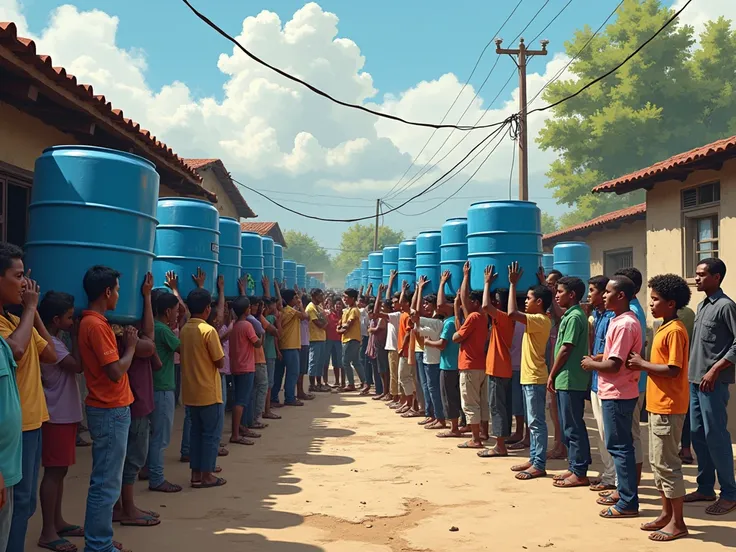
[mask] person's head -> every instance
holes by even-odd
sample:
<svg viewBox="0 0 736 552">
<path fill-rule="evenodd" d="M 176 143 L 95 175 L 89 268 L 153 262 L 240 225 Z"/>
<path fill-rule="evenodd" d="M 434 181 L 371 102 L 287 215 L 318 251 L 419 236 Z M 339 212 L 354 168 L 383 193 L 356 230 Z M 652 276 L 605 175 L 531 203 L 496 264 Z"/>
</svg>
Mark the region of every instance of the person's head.
<svg viewBox="0 0 736 552">
<path fill-rule="evenodd" d="M 349 308 L 351 308 L 355 306 L 358 299 L 358 291 L 353 288 L 349 288 L 344 291 L 342 298 L 343 303 Z"/>
<path fill-rule="evenodd" d="M 290 289 L 286 289 L 281 291 L 281 295 L 283 300 L 286 305 L 294 307 L 296 306 L 299 300 L 298 296 L 295 291 Z"/>
<path fill-rule="evenodd" d="M 164 292 L 159 294 L 156 299 L 154 310 L 159 320 L 171 326 L 177 323 L 179 311 L 179 302 L 176 296 L 172 293 L 168 293 Z"/>
<path fill-rule="evenodd" d="M 549 288 L 554 292 L 555 292 L 557 288 L 557 284 L 560 279 L 563 278 L 563 274 L 559 270 L 553 269 L 547 274 L 546 279 L 546 283 Z"/>
<path fill-rule="evenodd" d="M 437 303 L 436 309 L 437 313 L 444 317 L 452 316 L 454 313 L 454 306 L 455 296 L 445 296 L 445 303 Z"/>
<path fill-rule="evenodd" d="M 545 314 L 552 304 L 553 294 L 551 290 L 546 285 L 538 285 L 530 288 L 527 293 L 525 304 L 525 312 L 529 314 Z"/>
<path fill-rule="evenodd" d="M 394 304 L 393 300 L 389 299 L 385 299 L 382 303 L 382 309 L 383 313 L 387 314 L 393 312 L 394 312 Z"/>
<path fill-rule="evenodd" d="M 196 288 L 189 293 L 186 299 L 187 306 L 192 317 L 198 318 L 206 321 L 209 318 L 212 308 L 211 309 L 212 297 L 210 292 L 205 289 L 200 288 Z"/>
<path fill-rule="evenodd" d="M 601 275 L 596 275 L 589 279 L 588 284 L 588 302 L 594 306 L 592 307 L 598 308 L 603 307 L 604 303 L 603 296 L 609 279 L 605 276 Z"/>
<path fill-rule="evenodd" d="M 679 276 L 672 274 L 656 275 L 647 282 L 650 289 L 650 310 L 653 317 L 659 319 L 672 319 L 680 309 L 689 304 L 691 296 L 691 292 L 690 288 L 685 280 Z"/>
<path fill-rule="evenodd" d="M 697 290 L 709 294 L 713 293 L 718 290 L 721 286 L 726 274 L 726 265 L 722 260 L 715 258 L 707 258 L 698 262 L 695 273 L 695 281 Z"/>
<path fill-rule="evenodd" d="M 400 301 L 399 308 L 402 312 L 410 312 L 411 306 L 413 299 L 413 292 L 406 290 L 403 295 L 403 302 Z M 401 295 L 400 298 L 401 300 Z"/>
<path fill-rule="evenodd" d="M 606 290 L 604 294 L 605 308 L 617 314 L 617 315 L 629 310 L 629 304 L 635 295 L 635 291 L 636 287 L 633 281 L 627 277 L 622 275 L 614 276 L 607 282 Z"/>
<path fill-rule="evenodd" d="M 334 296 L 332 300 L 332 310 L 335 311 L 339 312 L 343 309 L 343 305 L 342 301 L 339 297 L 335 296 Z"/>
<path fill-rule="evenodd" d="M 368 298 L 364 295 L 360 295 L 357 302 L 357 306 L 360 308 L 364 308 L 367 306 L 368 302 Z"/>
<path fill-rule="evenodd" d="M 643 278 L 641 273 L 638 269 L 633 267 L 624 268 L 617 270 L 614 274 L 614 276 L 624 276 L 630 279 L 634 284 L 635 288 L 634 295 L 638 294 L 643 284 Z"/>
<path fill-rule="evenodd" d="M 579 303 L 582 299 L 585 293 L 585 285 L 581 279 L 576 277 L 562 277 L 557 282 L 555 298 L 558 304 L 563 308 L 569 308 Z"/>
<path fill-rule="evenodd" d="M 469 301 L 468 308 L 469 312 L 478 312 L 481 310 L 483 297 L 483 292 L 479 291 L 471 291 L 469 294 Z"/>
<path fill-rule="evenodd" d="M 83 279 L 83 287 L 90 304 L 95 303 L 99 303 L 107 310 L 114 310 L 118 302 L 120 285 L 119 284 L 120 273 L 116 270 L 102 265 L 97 265 L 88 269 Z"/>
<path fill-rule="evenodd" d="M 39 305 L 38 310 L 40 317 L 47 329 L 51 330 L 58 329 L 64 331 L 70 331 L 74 323 L 74 296 L 63 292 L 49 291 L 43 297 Z"/>
<path fill-rule="evenodd" d="M 232 307 L 236 317 L 240 320 L 245 319 L 251 312 L 251 302 L 247 297 L 241 296 L 236 299 L 233 303 Z"/>
<path fill-rule="evenodd" d="M 399 293 L 395 293 L 392 297 L 391 299 L 392 307 L 392 312 L 396 312 L 399 311 L 400 307 L 399 303 L 400 295 Z"/>
<path fill-rule="evenodd" d="M 26 283 L 24 266 L 22 258 L 24 253 L 20 248 L 12 244 L 4 242 L 0 242 L 0 301 L 2 301 L 2 306 L 13 305 L 21 305 Z"/>
<path fill-rule="evenodd" d="M 324 299 L 324 293 L 321 289 L 317 288 L 313 288 L 310 293 L 312 303 L 316 304 L 314 305 L 319 305 L 323 303 Z"/>
<path fill-rule="evenodd" d="M 249 299 L 251 306 L 251 314 L 256 317 L 260 316 L 263 311 L 263 298 L 256 296 L 250 296 Z"/>
<path fill-rule="evenodd" d="M 434 294 L 430 294 L 422 298 L 420 309 L 420 315 L 426 317 L 431 317 L 436 310 L 437 304 L 437 296 Z"/>
<path fill-rule="evenodd" d="M 492 299 L 495 307 L 503 312 L 507 312 L 508 306 L 509 290 L 505 288 L 500 288 L 495 291 Z"/>
</svg>

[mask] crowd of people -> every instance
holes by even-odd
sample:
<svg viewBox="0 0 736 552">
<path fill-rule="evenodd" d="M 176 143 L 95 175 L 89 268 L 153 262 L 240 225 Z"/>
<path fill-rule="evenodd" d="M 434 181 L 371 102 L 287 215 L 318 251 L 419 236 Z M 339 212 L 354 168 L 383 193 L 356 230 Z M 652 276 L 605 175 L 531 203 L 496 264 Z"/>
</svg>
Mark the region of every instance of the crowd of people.
<svg viewBox="0 0 736 552">
<path fill-rule="evenodd" d="M 182 298 L 178 274 L 168 272 L 164 288 L 155 288 L 150 273 L 139 283 L 128 282 L 114 267 L 93 266 L 84 277 L 85 304 L 64 292 L 41 292 L 24 267 L 21 248 L 0 243 L 0 465 L 0 552 L 22 552 L 29 522 L 39 500 L 43 521 L 38 546 L 58 552 L 76 552 L 72 538 L 83 538 L 87 552 L 122 550 L 124 545 L 113 540 L 113 525 L 158 526 L 160 513 L 136 507 L 134 482 L 147 479 L 150 492 L 178 493 L 182 485 L 166 480 L 164 454 L 171 442 L 176 406 L 185 406 L 179 459 L 190 464 L 190 488 L 205 489 L 226 485 L 216 458 L 229 454 L 228 445 L 254 445 L 281 408 L 300 407 L 320 393 L 355 392 L 384 403 L 403 418 L 420 418 L 418 424 L 443 439 L 460 438 L 459 449 L 477 449 L 478 457 L 491 458 L 529 449 L 528 461 L 511 467 L 520 482 L 547 476 L 547 459 L 567 459 L 568 469 L 551 477 L 555 488 L 590 487 L 606 519 L 639 516 L 638 489 L 646 456 L 663 506 L 659 517 L 641 526 L 653 541 L 671 541 L 688 535 L 683 506 L 684 502 L 712 502 L 705 512 L 721 516 L 736 509 L 736 483 L 726 409 L 736 361 L 736 305 L 720 290 L 727 268 L 720 259 L 701 260 L 694 281 L 705 297 L 696 316 L 688 307 L 692 293 L 686 280 L 671 274 L 655 276 L 648 281 L 651 316 L 658 321 L 649 347 L 645 312 L 636 298 L 644 282 L 637 268 L 622 269 L 610 278 L 595 276 L 587 282 L 555 272 L 538 274 L 539 285 L 518 290 L 523 271 L 516 263 L 508 267 L 508 289 L 498 288 L 495 267 L 486 267 L 483 291 L 471 290 L 469 263 L 455 298 L 444 293 L 451 274 L 442 274 L 434 295 L 426 292 L 431 283 L 421 277 L 413 290 L 393 272 L 386 286 L 333 293 L 291 289 L 263 278 L 264 296 L 247 297 L 241 280 L 239 297 L 225 298 L 223 277 L 217 277 L 214 301 L 201 270 L 192 276 L 196 288 Z M 75 459 L 81 427 L 91 438 L 92 466 L 83 527 L 66 521 L 62 508 L 65 478 Z M 117 305 L 122 279 L 125 286 L 140 286 L 143 310 L 140 322 L 122 327 L 107 320 Z M 586 401 L 590 401 L 597 427 L 602 474 L 596 478 L 587 476 L 592 459 L 585 419 Z M 686 494 L 681 464 L 694 462 L 691 447 L 698 462 L 697 490 Z M 641 435 L 643 411 L 649 428 L 648 451 L 643 450 Z M 226 413 L 231 412 L 230 436 L 223 441 Z M 548 451 L 548 412 L 554 440 Z"/>
</svg>

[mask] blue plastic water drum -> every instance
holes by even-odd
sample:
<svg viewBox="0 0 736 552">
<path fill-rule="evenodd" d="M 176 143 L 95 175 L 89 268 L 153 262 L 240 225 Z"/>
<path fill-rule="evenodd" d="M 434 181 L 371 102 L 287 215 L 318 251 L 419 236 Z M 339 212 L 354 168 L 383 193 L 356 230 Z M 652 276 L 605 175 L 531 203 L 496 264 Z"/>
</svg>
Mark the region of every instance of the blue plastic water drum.
<svg viewBox="0 0 736 552">
<path fill-rule="evenodd" d="M 432 294 L 436 294 L 439 288 L 441 248 L 441 233 L 438 231 L 426 231 L 418 234 L 416 238 L 416 275 L 417 281 L 421 276 L 425 276 L 429 280 L 428 284 L 424 287 L 424 295 Z"/>
<path fill-rule="evenodd" d="M 554 246 L 553 250 L 554 260 L 554 269 L 558 270 L 565 276 L 571 276 L 580 278 L 584 283 L 587 291 L 588 281 L 591 276 L 591 270 L 590 266 L 591 258 L 590 247 L 584 242 L 561 242 Z"/>
<path fill-rule="evenodd" d="M 269 236 L 261 236 L 264 262 L 264 275 L 269 278 L 269 293 L 272 298 L 274 295 L 275 265 L 275 255 L 274 251 L 275 245 L 274 240 Z"/>
<path fill-rule="evenodd" d="M 167 271 L 174 271 L 178 275 L 181 296 L 185 298 L 195 287 L 192 277 L 200 267 L 206 274 L 205 287 L 214 297 L 217 288 L 216 283 L 219 272 L 219 214 L 215 206 L 207 201 L 187 198 L 170 197 L 158 200 L 157 213 L 159 224 L 157 228 L 154 251 L 156 256 L 152 267 L 155 285 L 163 285 Z"/>
<path fill-rule="evenodd" d="M 300 289 L 305 289 L 307 284 L 306 271 L 306 266 L 301 264 L 297 264 L 296 268 L 297 280 L 297 284 Z"/>
<path fill-rule="evenodd" d="M 284 271 L 284 280 L 286 289 L 293 289 L 296 284 L 297 280 L 297 263 L 292 260 L 285 259 L 283 263 Z"/>
<path fill-rule="evenodd" d="M 374 294 L 378 292 L 378 288 L 382 281 L 382 277 L 383 271 L 382 267 L 383 261 L 383 252 L 370 252 L 368 258 L 368 283 L 373 285 Z"/>
<path fill-rule="evenodd" d="M 440 268 L 441 272 L 449 271 L 451 275 L 450 279 L 445 286 L 445 293 L 449 296 L 455 296 L 459 291 L 463 276 L 463 267 L 467 259 L 468 248 L 467 243 L 467 218 L 453 218 L 446 221 L 441 230 L 441 257 Z"/>
<path fill-rule="evenodd" d="M 369 277 L 369 263 L 367 258 L 361 261 L 361 284 L 364 288 L 364 290 L 367 289 Z"/>
<path fill-rule="evenodd" d="M 239 293 L 237 282 L 241 274 L 241 253 L 240 224 L 236 219 L 228 217 L 220 217 L 219 222 L 220 239 L 219 248 L 219 274 L 223 275 L 225 280 L 225 293 L 226 297 L 237 297 Z"/>
<path fill-rule="evenodd" d="M 413 239 L 402 241 L 399 245 L 398 276 L 398 283 L 397 288 L 403 281 L 407 281 L 411 290 L 414 288 L 416 281 L 416 241 Z"/>
<path fill-rule="evenodd" d="M 283 246 L 275 242 L 274 247 L 274 277 L 277 282 L 283 282 L 284 276 L 283 259 Z"/>
<path fill-rule="evenodd" d="M 242 250 L 241 255 L 241 275 L 246 278 L 245 293 L 249 296 L 262 296 L 264 293 L 262 282 L 262 278 L 264 274 L 263 242 L 259 233 L 249 232 L 242 232 L 240 235 Z"/>
<path fill-rule="evenodd" d="M 121 272 L 119 300 L 115 311 L 108 315 L 113 322 L 125 324 L 141 320 L 143 304 L 140 287 L 146 273 L 151 270 L 156 226 L 156 209 L 160 179 L 152 163 L 136 155 L 109 149 L 87 146 L 58 146 L 46 149 L 36 161 L 29 214 L 28 240 L 25 246 L 25 265 L 32 270 L 32 278 L 38 281 L 42 293 L 50 290 L 63 291 L 74 296 L 77 309 L 84 308 L 88 302 L 81 283 L 86 272 L 93 265 L 105 265 Z"/>
<path fill-rule="evenodd" d="M 399 247 L 394 245 L 384 247 L 382 251 L 383 255 L 382 268 L 382 283 L 388 287 L 391 271 L 398 271 L 398 267 Z M 399 288 L 400 283 L 399 277 L 395 278 L 391 293 L 395 293 Z"/>
<path fill-rule="evenodd" d="M 508 266 L 516 260 L 524 271 L 523 276 L 517 287 L 520 293 L 537 284 L 536 274 L 541 263 L 542 251 L 541 212 L 535 203 L 526 201 L 502 200 L 473 203 L 468 211 L 468 257 L 471 268 L 470 284 L 473 290 L 482 290 L 484 286 L 484 270 L 487 265 L 493 265 L 499 274 L 493 288 L 508 288 Z"/>
<path fill-rule="evenodd" d="M 546 275 L 554 268 L 554 254 L 543 254 L 542 259 L 542 267 Z"/>
</svg>

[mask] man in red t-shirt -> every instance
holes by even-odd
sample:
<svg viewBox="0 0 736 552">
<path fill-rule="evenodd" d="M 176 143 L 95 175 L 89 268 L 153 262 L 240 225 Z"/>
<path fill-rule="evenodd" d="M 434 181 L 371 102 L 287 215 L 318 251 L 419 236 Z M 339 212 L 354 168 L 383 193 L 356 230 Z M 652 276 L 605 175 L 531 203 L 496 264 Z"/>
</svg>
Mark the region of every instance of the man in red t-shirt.
<svg viewBox="0 0 736 552">
<path fill-rule="evenodd" d="M 459 444 L 457 448 L 469 448 L 480 449 L 484 448 L 483 441 L 488 440 L 489 410 L 487 395 L 487 380 L 485 370 L 485 348 L 488 337 L 488 319 L 486 314 L 482 312 L 482 292 L 470 290 L 470 266 L 467 261 L 464 267 L 464 278 L 455 302 L 455 314 L 457 331 L 453 336 L 453 342 L 460 343 L 460 351 L 458 359 L 458 367 L 460 372 L 461 404 L 473 436 L 469 441 Z"/>
</svg>

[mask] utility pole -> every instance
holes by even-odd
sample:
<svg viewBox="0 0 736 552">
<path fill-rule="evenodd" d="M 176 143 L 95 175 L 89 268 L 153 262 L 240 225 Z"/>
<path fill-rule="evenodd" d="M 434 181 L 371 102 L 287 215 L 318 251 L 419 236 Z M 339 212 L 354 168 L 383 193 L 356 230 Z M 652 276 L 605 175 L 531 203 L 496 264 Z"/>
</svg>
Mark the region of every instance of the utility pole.
<svg viewBox="0 0 736 552">
<path fill-rule="evenodd" d="M 376 251 L 378 248 L 379 223 L 380 209 L 381 203 L 381 199 L 377 199 L 376 202 L 375 226 L 374 234 L 373 251 Z"/>
<path fill-rule="evenodd" d="M 503 40 L 499 38 L 495 40 L 496 47 L 496 54 L 508 54 L 516 64 L 519 71 L 520 104 L 518 125 L 519 171 L 519 200 L 528 201 L 528 162 L 527 147 L 528 143 L 527 120 L 527 98 L 526 71 L 528 59 L 535 56 L 547 56 L 548 40 L 541 40 L 541 50 L 528 50 L 522 37 L 518 49 L 506 49 L 500 48 Z"/>
</svg>

